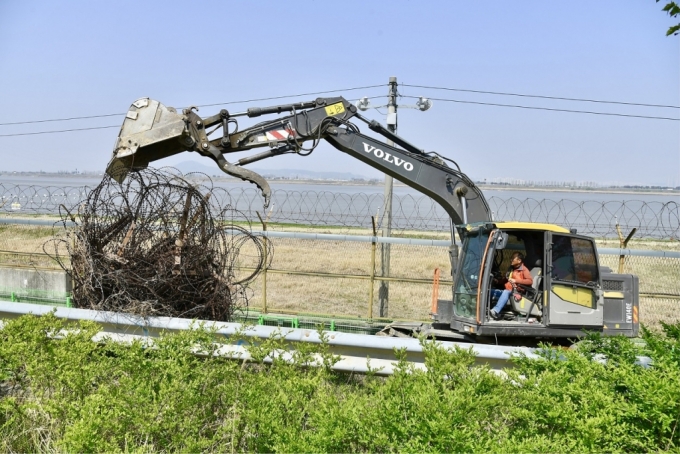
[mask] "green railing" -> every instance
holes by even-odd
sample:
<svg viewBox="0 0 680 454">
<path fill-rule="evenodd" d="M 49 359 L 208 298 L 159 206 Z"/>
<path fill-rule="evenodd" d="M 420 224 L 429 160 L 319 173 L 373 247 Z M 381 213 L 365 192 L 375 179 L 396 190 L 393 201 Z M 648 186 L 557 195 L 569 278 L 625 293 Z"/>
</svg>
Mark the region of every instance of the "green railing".
<svg viewBox="0 0 680 454">
<path fill-rule="evenodd" d="M 58 306 L 65 307 L 72 307 L 72 297 L 70 292 L 61 292 L 47 291 L 32 289 L 24 289 L 0 288 L 0 299 L 7 300 L 14 302 L 21 302 L 37 304 Z"/>
</svg>

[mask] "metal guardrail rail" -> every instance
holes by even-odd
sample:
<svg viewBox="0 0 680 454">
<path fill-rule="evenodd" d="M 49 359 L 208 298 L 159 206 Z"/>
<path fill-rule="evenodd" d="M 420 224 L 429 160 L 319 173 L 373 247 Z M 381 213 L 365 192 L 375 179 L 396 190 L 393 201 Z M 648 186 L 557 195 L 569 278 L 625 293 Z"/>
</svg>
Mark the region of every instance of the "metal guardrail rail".
<svg viewBox="0 0 680 454">
<path fill-rule="evenodd" d="M 23 303 L 0 301 L 0 320 L 14 319 L 28 314 L 44 315 L 54 311 L 56 317 L 73 321 L 90 321 L 98 323 L 103 329 L 94 340 L 106 338 L 122 342 L 129 342 L 135 339 L 152 340 L 163 332 L 176 332 L 196 328 L 202 325 L 215 330 L 216 335 L 228 339 L 241 335 L 252 342 L 278 335 L 293 350 L 296 343 L 321 343 L 322 339 L 316 330 L 242 325 L 244 324 L 161 317 L 144 318 L 128 314 L 72 308 L 41 306 Z M 414 364 L 417 369 L 426 370 L 423 348 L 418 339 L 385 337 L 335 332 L 325 332 L 330 353 L 339 356 L 339 361 L 333 366 L 333 370 L 344 372 L 365 373 L 371 371 L 379 375 L 390 375 L 394 372 L 396 363 L 395 349 L 405 349 L 408 361 Z M 529 357 L 539 357 L 532 348 L 449 342 L 437 342 L 443 347 L 452 349 L 456 346 L 466 349 L 472 348 L 476 358 L 476 365 L 485 365 L 500 373 L 504 369 L 513 367 L 510 358 L 514 355 L 525 355 Z M 223 356 L 236 359 L 248 360 L 249 356 L 244 345 L 237 343 L 223 346 L 218 352 Z"/>
<path fill-rule="evenodd" d="M 63 226 L 62 221 L 56 218 L 52 220 L 48 219 L 16 218 L 18 217 L 0 217 L 0 224 L 32 225 L 39 226 Z M 66 221 L 65 225 L 69 227 L 75 226 L 75 223 L 70 221 Z"/>
<path fill-rule="evenodd" d="M 424 246 L 447 247 L 451 245 L 451 241 L 447 240 L 436 240 L 371 236 L 327 234 L 322 234 L 298 232 L 254 231 L 251 234 L 271 238 L 281 238 L 328 241 L 342 241 L 365 242 L 369 243 L 374 242 L 379 243 Z M 674 251 L 652 250 L 641 250 L 625 248 L 597 248 L 599 254 L 608 255 L 640 256 L 670 258 L 680 258 L 680 252 Z M 56 220 L 34 219 L 26 218 L 0 217 L 0 224 L 36 225 L 37 226 L 61 226 L 63 222 Z M 70 221 L 65 222 L 67 227 L 76 225 Z"/>
</svg>

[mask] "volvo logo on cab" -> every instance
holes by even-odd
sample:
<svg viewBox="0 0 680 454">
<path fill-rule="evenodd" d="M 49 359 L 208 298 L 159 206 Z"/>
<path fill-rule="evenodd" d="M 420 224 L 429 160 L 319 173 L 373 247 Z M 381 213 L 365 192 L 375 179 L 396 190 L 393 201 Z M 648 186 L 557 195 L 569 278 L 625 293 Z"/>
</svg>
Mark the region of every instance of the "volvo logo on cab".
<svg viewBox="0 0 680 454">
<path fill-rule="evenodd" d="M 382 159 L 390 163 L 394 163 L 397 167 L 401 166 L 408 171 L 413 171 L 413 164 L 398 157 L 394 156 L 364 142 L 363 142 L 365 153 L 373 153 L 376 158 Z"/>
</svg>

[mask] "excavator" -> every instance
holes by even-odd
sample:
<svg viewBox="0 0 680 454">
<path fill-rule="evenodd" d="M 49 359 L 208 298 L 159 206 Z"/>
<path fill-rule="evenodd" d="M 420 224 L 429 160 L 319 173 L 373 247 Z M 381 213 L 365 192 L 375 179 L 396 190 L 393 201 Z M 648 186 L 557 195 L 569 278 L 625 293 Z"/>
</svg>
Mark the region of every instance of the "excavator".
<svg viewBox="0 0 680 454">
<path fill-rule="evenodd" d="M 265 107 L 252 107 L 238 113 L 223 109 L 210 117 L 199 117 L 196 106 L 179 111 L 147 97 L 133 102 L 124 120 L 106 174 L 121 183 L 130 172 L 147 167 L 150 162 L 187 151 L 210 158 L 227 174 L 255 184 L 262 192 L 265 207 L 269 204 L 271 191 L 266 179 L 243 166 L 265 159 L 285 154 L 308 155 L 322 141 L 432 198 L 445 210 L 451 221 L 451 245 L 449 249 L 453 286 L 450 299 L 439 299 L 429 322 L 393 322 L 378 334 L 393 336 L 423 335 L 439 339 L 483 343 L 534 341 L 565 341 L 582 337 L 585 331 L 610 335 L 637 336 L 639 329 L 639 285 L 637 275 L 616 274 L 600 264 L 594 239 L 553 224 L 494 220 L 483 193 L 455 162 L 435 152 L 426 152 L 399 136 L 380 123 L 362 116 L 354 105 L 342 97 L 328 97 L 297 103 Z M 520 252 L 524 263 L 532 277 L 532 283 L 513 296 L 500 314 L 492 313 L 494 284 L 510 266 L 512 255 Z M 275 114 L 279 116 L 239 130 L 239 117 L 255 118 Z M 266 147 L 260 152 L 229 163 L 224 155 Z M 393 143 L 389 144 L 360 132 L 357 121 Z M 461 244 L 456 244 L 456 232 Z"/>
</svg>

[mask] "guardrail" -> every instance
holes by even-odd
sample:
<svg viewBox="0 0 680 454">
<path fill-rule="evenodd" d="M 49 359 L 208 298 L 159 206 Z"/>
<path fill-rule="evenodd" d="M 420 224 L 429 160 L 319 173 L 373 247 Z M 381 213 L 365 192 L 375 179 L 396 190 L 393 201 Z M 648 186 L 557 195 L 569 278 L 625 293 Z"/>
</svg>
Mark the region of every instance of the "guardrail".
<svg viewBox="0 0 680 454">
<path fill-rule="evenodd" d="M 16 318 L 29 314 L 44 315 L 54 311 L 56 317 L 73 321 L 90 321 L 98 323 L 103 328 L 94 340 L 106 338 L 121 342 L 129 342 L 134 339 L 145 339 L 152 340 L 163 332 L 174 332 L 196 328 L 201 325 L 215 330 L 215 335 L 228 339 L 239 336 L 253 342 L 279 335 L 293 350 L 297 343 L 321 343 L 322 339 L 316 330 L 282 328 L 267 326 L 250 326 L 237 323 L 218 322 L 162 317 L 144 318 L 128 314 L 71 308 L 58 308 L 13 302 L 0 301 L 0 319 L 4 320 Z M 395 349 L 405 349 L 408 361 L 420 369 L 426 369 L 423 349 L 418 339 L 385 337 L 325 331 L 330 353 L 341 358 L 332 368 L 337 371 L 360 373 L 371 371 L 379 375 L 390 375 L 394 372 L 396 362 Z M 471 348 L 476 357 L 475 365 L 488 365 L 492 370 L 500 372 L 504 369 L 512 367 L 510 357 L 523 354 L 529 357 L 538 357 L 532 348 L 449 342 L 437 342 L 446 348 Z M 249 360 L 245 346 L 237 343 L 224 346 L 218 350 L 220 354 L 230 358 Z"/>
</svg>

